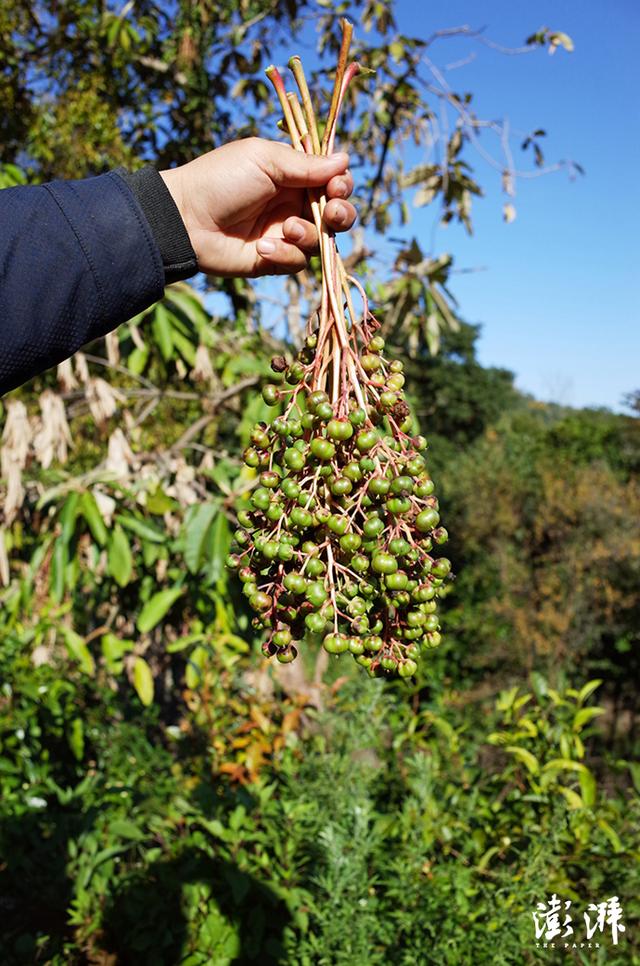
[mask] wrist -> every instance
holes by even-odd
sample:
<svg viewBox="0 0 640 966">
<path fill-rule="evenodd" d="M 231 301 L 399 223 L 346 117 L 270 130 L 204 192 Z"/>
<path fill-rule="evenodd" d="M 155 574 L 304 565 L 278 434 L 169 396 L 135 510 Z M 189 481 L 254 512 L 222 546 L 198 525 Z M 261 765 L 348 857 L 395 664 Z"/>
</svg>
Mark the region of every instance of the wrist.
<svg viewBox="0 0 640 966">
<path fill-rule="evenodd" d="M 128 184 L 148 222 L 162 258 L 165 275 L 165 284 L 188 278 L 198 271 L 198 262 L 180 208 L 182 202 L 179 192 L 179 184 L 171 179 L 172 183 L 170 188 L 165 177 L 150 165 L 132 173 L 120 170 L 118 172 Z"/>
</svg>

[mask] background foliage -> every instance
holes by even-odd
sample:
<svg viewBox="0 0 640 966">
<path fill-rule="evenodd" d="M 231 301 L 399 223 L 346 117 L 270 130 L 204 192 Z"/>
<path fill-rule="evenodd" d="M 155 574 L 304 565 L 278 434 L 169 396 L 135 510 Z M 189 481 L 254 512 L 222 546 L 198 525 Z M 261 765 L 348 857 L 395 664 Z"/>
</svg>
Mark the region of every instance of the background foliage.
<svg viewBox="0 0 640 966">
<path fill-rule="evenodd" d="M 297 344 L 316 268 L 288 282 L 286 324 L 270 329 L 251 283 L 209 279 L 207 292 L 176 284 L 160 304 L 3 400 L 0 533 L 0 947 L 3 963 L 316 964 L 539 962 L 530 912 L 554 891 L 574 902 L 576 923 L 588 903 L 619 895 L 628 928 L 619 948 L 574 952 L 578 962 L 638 963 L 640 772 L 635 704 L 640 570 L 640 432 L 637 418 L 542 405 L 516 392 L 510 372 L 480 367 L 474 351 L 478 330 L 460 320 L 450 287 L 451 255 L 423 253 L 419 240 L 399 243 L 392 264 L 382 266 L 371 250 L 377 234 L 408 219 L 408 201 L 436 206 L 471 229 L 472 199 L 481 193 L 475 145 L 486 124 L 473 113 L 471 94 L 442 91 L 424 54 L 443 39 L 398 36 L 391 4 L 351 3 L 364 62 L 378 71 L 351 102 L 347 118 L 362 225 L 350 256 L 406 364 L 416 421 L 430 439 L 431 470 L 441 489 L 457 578 L 448 602 L 446 638 L 426 676 L 414 685 L 384 684 L 309 649 L 304 660 L 284 669 L 262 663 L 239 589 L 223 568 L 238 500 L 254 483 L 240 457 L 254 422 L 268 415 L 257 390 L 273 355 Z M 277 44 L 315 28 L 320 59 L 313 89 L 326 94 L 335 57 L 337 4 L 179 2 L 114 5 L 78 0 L 49 5 L 8 1 L 0 12 L 0 184 L 7 186 L 156 160 L 161 165 L 181 162 L 230 138 L 275 130 L 261 73 Z M 424 146 L 427 163 L 407 172 L 397 150 L 409 136 Z M 541 27 L 528 44 L 571 50 L 567 35 Z M 523 146 L 534 167 L 545 168 L 538 131 Z M 506 203 L 517 170 L 503 158 Z"/>
</svg>

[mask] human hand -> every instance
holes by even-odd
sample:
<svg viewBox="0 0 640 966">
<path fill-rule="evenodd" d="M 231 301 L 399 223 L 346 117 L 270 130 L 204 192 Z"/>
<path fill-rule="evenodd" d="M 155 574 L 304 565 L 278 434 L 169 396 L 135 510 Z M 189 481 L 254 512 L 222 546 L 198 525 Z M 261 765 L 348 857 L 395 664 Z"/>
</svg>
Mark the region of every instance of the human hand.
<svg viewBox="0 0 640 966">
<path fill-rule="evenodd" d="M 306 187 L 324 187 L 328 201 L 324 213 L 324 224 L 334 231 L 346 231 L 353 225 L 357 215 L 354 206 L 347 200 L 353 189 L 353 179 L 347 169 L 348 156 L 343 153 L 322 157 L 304 154 L 283 143 L 256 138 L 249 138 L 230 142 L 180 167 L 160 172 L 180 212 L 198 260 L 200 270 L 210 275 L 255 277 L 263 275 L 295 274 L 307 266 L 309 256 L 318 249 L 318 234 L 310 215 Z"/>
</svg>

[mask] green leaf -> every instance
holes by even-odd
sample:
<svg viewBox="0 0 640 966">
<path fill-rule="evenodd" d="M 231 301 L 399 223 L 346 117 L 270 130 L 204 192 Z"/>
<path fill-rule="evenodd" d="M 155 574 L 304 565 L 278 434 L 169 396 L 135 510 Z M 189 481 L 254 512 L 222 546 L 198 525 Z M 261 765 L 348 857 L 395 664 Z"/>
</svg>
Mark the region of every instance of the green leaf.
<svg viewBox="0 0 640 966">
<path fill-rule="evenodd" d="M 579 779 L 582 797 L 585 806 L 590 807 L 595 806 L 597 788 L 595 778 L 589 769 L 585 767 L 584 770 L 579 772 Z"/>
<path fill-rule="evenodd" d="M 67 498 L 61 510 L 59 519 L 61 526 L 61 538 L 65 545 L 69 543 L 75 530 L 75 525 L 80 495 L 78 491 L 73 491 Z"/>
<path fill-rule="evenodd" d="M 190 655 L 186 668 L 185 676 L 187 687 L 193 690 L 200 684 L 202 680 L 203 670 L 208 657 L 207 650 L 201 646 L 197 646 Z"/>
<path fill-rule="evenodd" d="M 181 651 L 193 644 L 201 641 L 205 639 L 203 634 L 199 633 L 193 633 L 182 637 L 181 637 L 167 644 L 165 649 L 167 653 L 176 653 Z"/>
<path fill-rule="evenodd" d="M 65 641 L 70 656 L 78 662 L 82 671 L 89 676 L 93 676 L 95 672 L 95 663 L 92 655 L 84 639 L 78 634 L 68 627 L 62 626 L 61 631 Z"/>
<path fill-rule="evenodd" d="M 137 657 L 135 661 L 133 675 L 133 681 L 135 689 L 143 705 L 148 706 L 152 704 L 154 696 L 154 685 L 153 678 L 150 667 L 142 657 Z"/>
<path fill-rule="evenodd" d="M 509 745 L 504 749 L 512 754 L 526 766 L 529 772 L 533 775 L 539 771 L 540 767 L 538 759 L 528 750 L 517 746 Z"/>
<path fill-rule="evenodd" d="M 120 525 L 116 524 L 110 535 L 108 549 L 108 572 L 120 587 L 125 587 L 130 582 L 133 566 L 132 554 L 128 538 Z"/>
<path fill-rule="evenodd" d="M 185 536 L 184 557 L 187 567 L 192 574 L 197 573 L 200 568 L 202 557 L 202 553 L 207 534 L 216 513 L 221 513 L 219 503 L 205 503 L 190 509 L 185 525 Z"/>
<path fill-rule="evenodd" d="M 93 494 L 89 491 L 85 491 L 80 498 L 80 511 L 87 523 L 94 539 L 100 546 L 104 546 L 107 541 L 107 531 L 102 517 Z"/>
<path fill-rule="evenodd" d="M 624 847 L 617 833 L 609 823 L 603 819 L 598 820 L 598 825 L 602 830 L 608 839 L 616 853 L 624 852 Z"/>
<path fill-rule="evenodd" d="M 156 308 L 153 319 L 152 326 L 153 335 L 160 349 L 162 355 L 165 361 L 169 361 L 173 355 L 173 345 L 172 328 L 168 311 L 161 302 Z"/>
<path fill-rule="evenodd" d="M 584 807 L 584 803 L 582 799 L 575 790 L 565 786 L 560 786 L 559 791 L 564 795 L 570 809 L 576 809 Z"/>
<path fill-rule="evenodd" d="M 65 584 L 65 573 L 69 558 L 68 551 L 68 545 L 60 537 L 55 540 L 52 560 L 51 565 L 50 580 L 51 592 L 54 599 L 59 604 L 64 596 Z"/>
<path fill-rule="evenodd" d="M 634 787 L 639 796 L 640 794 L 640 762 L 628 762 L 629 769 Z"/>
<path fill-rule="evenodd" d="M 145 835 L 143 831 L 131 821 L 124 819 L 116 819 L 109 823 L 109 831 L 112 836 L 116 837 L 140 841 L 144 839 Z"/>
<path fill-rule="evenodd" d="M 149 357 L 149 350 L 146 345 L 143 347 L 136 346 L 131 352 L 126 360 L 127 368 L 135 375 L 141 375 L 145 368 Z"/>
<path fill-rule="evenodd" d="M 149 523 L 132 516 L 126 516 L 122 514 L 117 514 L 115 518 L 122 526 L 134 533 L 142 539 L 156 543 L 165 543 L 167 538 L 166 532 L 161 530 Z"/>
<path fill-rule="evenodd" d="M 175 587 L 161 591 L 153 595 L 144 606 L 138 618 L 137 624 L 138 630 L 142 633 L 146 633 L 155 627 L 165 616 L 176 601 L 183 593 L 185 589 L 183 586 L 175 586 Z"/>
<path fill-rule="evenodd" d="M 605 708 L 595 706 L 580 709 L 574 717 L 573 724 L 573 730 L 577 732 L 581 731 L 585 724 L 586 724 L 594 718 L 604 713 L 605 713 Z"/>
<path fill-rule="evenodd" d="M 209 583 L 214 583 L 220 580 L 225 574 L 225 561 L 230 548 L 231 535 L 227 519 L 224 513 L 220 510 L 209 532 L 205 548 L 206 559 L 209 561 L 209 565 L 207 578 Z"/>
<path fill-rule="evenodd" d="M 134 640 L 122 639 L 111 633 L 108 633 L 102 636 L 101 641 L 102 651 L 108 671 L 115 674 L 120 673 L 122 669 L 122 656 L 134 648 Z"/>
<path fill-rule="evenodd" d="M 166 495 L 162 489 L 158 488 L 152 493 L 147 494 L 145 505 L 147 512 L 158 515 L 161 515 L 179 508 L 178 502 Z"/>
<path fill-rule="evenodd" d="M 74 718 L 71 723 L 70 729 L 67 736 L 69 746 L 76 760 L 80 761 L 84 753 L 84 725 L 81 718 Z"/>
<path fill-rule="evenodd" d="M 602 679 L 595 679 L 588 682 L 583 686 L 578 695 L 578 703 L 583 704 L 602 683 Z"/>
</svg>

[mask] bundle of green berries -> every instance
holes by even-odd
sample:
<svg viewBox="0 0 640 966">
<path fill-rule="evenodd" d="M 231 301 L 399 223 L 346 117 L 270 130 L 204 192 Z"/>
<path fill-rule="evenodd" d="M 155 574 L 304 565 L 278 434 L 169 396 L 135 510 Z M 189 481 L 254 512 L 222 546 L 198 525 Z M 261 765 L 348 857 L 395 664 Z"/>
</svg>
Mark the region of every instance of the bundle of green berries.
<svg viewBox="0 0 640 966">
<path fill-rule="evenodd" d="M 305 345 L 291 364 L 281 357 L 272 359 L 273 381 L 263 387 L 264 402 L 280 409 L 270 425 L 258 423 L 243 458 L 259 477 L 248 506 L 238 511 L 237 547 L 227 563 L 237 571 L 255 616 L 253 626 L 266 632 L 263 652 L 286 664 L 296 657 L 298 644 L 307 636 L 319 637 L 329 654 L 349 653 L 372 674 L 396 674 L 404 678 L 414 675 L 422 655 L 441 641 L 435 603 L 451 570 L 448 559 L 434 557 L 434 549 L 448 540 L 423 454 L 427 440 L 412 434 L 413 421 L 404 398 L 402 362 L 385 358 L 385 344 L 361 284 L 347 273 L 337 251 L 334 235 L 322 225 L 323 195 L 311 193 L 311 207 L 321 241 L 322 289 L 320 304 L 309 323 Z M 343 20 L 343 40 L 331 107 L 322 142 L 299 57 L 289 61 L 302 96 L 285 92 L 279 73 L 271 66 L 266 72 L 274 84 L 295 149 L 331 154 L 337 117 L 349 82 L 361 68 L 356 62 L 346 66 L 352 26 Z M 351 295 L 354 288 L 363 306 L 356 314 Z"/>
</svg>

